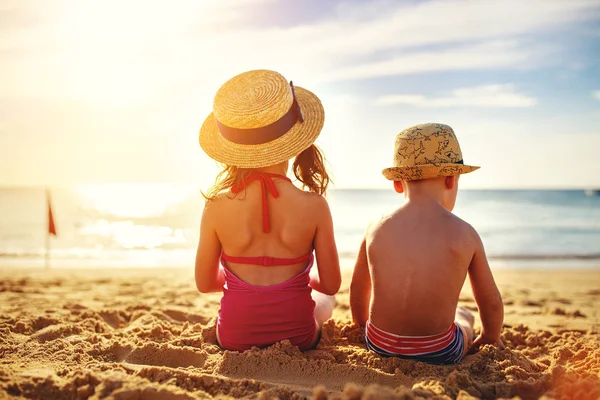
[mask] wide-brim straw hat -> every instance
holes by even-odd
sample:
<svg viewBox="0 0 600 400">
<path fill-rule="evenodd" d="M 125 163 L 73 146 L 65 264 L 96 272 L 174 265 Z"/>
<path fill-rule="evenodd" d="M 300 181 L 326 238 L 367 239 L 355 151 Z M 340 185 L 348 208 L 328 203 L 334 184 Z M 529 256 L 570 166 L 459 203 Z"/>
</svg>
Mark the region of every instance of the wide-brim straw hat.
<svg viewBox="0 0 600 400">
<path fill-rule="evenodd" d="M 209 157 L 224 164 L 244 168 L 258 168 L 274 165 L 293 158 L 312 145 L 321 132 L 324 122 L 324 109 L 318 97 L 311 92 L 289 82 L 279 73 L 268 70 L 255 70 L 242 73 L 232 78 L 220 87 L 215 96 L 212 113 L 205 120 L 200 130 L 199 137 L 200 145 Z"/>
<path fill-rule="evenodd" d="M 453 130 L 450 126 L 436 123 L 427 123 L 413 126 L 402 131 L 396 136 L 394 148 L 394 166 L 383 170 L 383 174 L 387 179 L 397 181 L 409 181 L 459 175 L 471 172 L 481 167 L 465 165 L 459 143 Z"/>
</svg>

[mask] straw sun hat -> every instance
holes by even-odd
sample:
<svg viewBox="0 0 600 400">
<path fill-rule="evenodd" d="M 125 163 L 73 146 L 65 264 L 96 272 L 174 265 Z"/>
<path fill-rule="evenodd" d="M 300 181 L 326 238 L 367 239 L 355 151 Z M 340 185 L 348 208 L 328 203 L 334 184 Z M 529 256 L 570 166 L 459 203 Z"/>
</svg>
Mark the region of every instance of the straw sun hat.
<svg viewBox="0 0 600 400">
<path fill-rule="evenodd" d="M 472 172 L 480 167 L 464 165 L 462 153 L 454 131 L 450 126 L 434 123 L 428 123 L 413 126 L 402 131 L 396 136 L 394 150 L 394 166 L 383 170 L 383 174 L 387 179 L 397 181 L 403 180 L 407 181 L 457 175 Z"/>
<path fill-rule="evenodd" d="M 295 157 L 312 144 L 319 135 L 324 123 L 324 109 L 317 96 L 305 89 L 293 85 L 277 72 L 266 70 L 255 70 L 242 73 L 232 78 L 220 87 L 214 98 L 213 111 L 205 120 L 200 130 L 199 138 L 200 146 L 212 159 L 225 164 L 245 168 L 259 168 L 277 164 Z"/>
</svg>

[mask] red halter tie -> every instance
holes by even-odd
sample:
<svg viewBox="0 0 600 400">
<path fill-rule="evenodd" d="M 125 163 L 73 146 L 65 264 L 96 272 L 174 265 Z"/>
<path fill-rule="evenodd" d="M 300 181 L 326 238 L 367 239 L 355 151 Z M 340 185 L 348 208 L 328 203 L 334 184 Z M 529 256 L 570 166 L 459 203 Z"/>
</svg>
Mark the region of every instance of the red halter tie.
<svg viewBox="0 0 600 400">
<path fill-rule="evenodd" d="M 283 179 L 291 183 L 291 180 L 285 176 L 277 174 L 267 173 L 253 172 L 245 179 L 243 179 L 241 183 L 234 184 L 231 189 L 234 194 L 240 193 L 243 190 L 253 181 L 260 180 L 261 184 L 262 200 L 263 231 L 269 234 L 270 229 L 268 213 L 267 190 L 275 198 L 280 197 L 275 184 L 272 179 L 274 178 Z"/>
</svg>

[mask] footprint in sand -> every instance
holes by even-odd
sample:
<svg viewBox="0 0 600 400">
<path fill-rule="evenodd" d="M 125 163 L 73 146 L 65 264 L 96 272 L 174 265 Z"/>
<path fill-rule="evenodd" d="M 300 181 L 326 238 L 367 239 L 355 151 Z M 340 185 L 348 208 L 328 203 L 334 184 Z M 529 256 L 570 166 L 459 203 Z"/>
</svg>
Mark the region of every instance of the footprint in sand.
<svg viewBox="0 0 600 400">
<path fill-rule="evenodd" d="M 205 324 L 212 318 L 196 314 L 192 314 L 188 313 L 172 308 L 173 309 L 168 309 L 162 310 L 162 313 L 168 317 L 172 320 L 178 322 L 184 322 L 188 321 L 191 323 L 198 323 Z"/>
<path fill-rule="evenodd" d="M 526 300 L 521 302 L 521 305 L 531 307 L 540 307 L 544 305 L 544 302 L 530 300 Z"/>
<path fill-rule="evenodd" d="M 73 324 L 59 324 L 57 325 L 52 325 L 42 329 L 30 336 L 30 340 L 35 340 L 40 343 L 44 343 L 50 341 L 81 333 L 82 331 L 81 327 Z"/>
<path fill-rule="evenodd" d="M 572 301 L 568 299 L 560 298 L 555 298 L 554 301 L 564 305 L 568 305 L 572 304 Z"/>
<path fill-rule="evenodd" d="M 163 366 L 175 368 L 180 367 L 194 367 L 199 368 L 203 367 L 206 361 L 206 354 L 183 348 L 177 348 L 170 346 L 163 346 L 147 345 L 142 347 L 136 348 L 121 361 L 125 364 L 131 364 L 151 366 Z"/>
</svg>

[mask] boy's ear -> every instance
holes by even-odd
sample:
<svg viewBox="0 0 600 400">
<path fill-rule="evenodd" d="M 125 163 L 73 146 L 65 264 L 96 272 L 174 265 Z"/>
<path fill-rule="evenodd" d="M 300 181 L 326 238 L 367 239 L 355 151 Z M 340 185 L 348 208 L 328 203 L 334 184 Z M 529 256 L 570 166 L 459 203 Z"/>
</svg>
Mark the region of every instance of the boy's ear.
<svg viewBox="0 0 600 400">
<path fill-rule="evenodd" d="M 394 187 L 396 192 L 399 193 L 403 193 L 404 191 L 404 190 L 403 186 L 402 181 L 394 181 Z"/>
<path fill-rule="evenodd" d="M 452 190 L 456 184 L 457 178 L 456 176 L 447 176 L 445 179 L 445 185 L 447 189 Z"/>
</svg>

